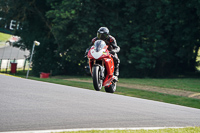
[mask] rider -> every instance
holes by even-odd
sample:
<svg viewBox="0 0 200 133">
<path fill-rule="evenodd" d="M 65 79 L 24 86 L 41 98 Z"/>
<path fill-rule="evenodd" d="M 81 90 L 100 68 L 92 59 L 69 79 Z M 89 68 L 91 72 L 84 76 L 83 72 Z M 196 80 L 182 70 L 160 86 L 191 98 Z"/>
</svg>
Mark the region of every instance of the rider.
<svg viewBox="0 0 200 133">
<path fill-rule="evenodd" d="M 120 61 L 117 55 L 117 54 L 120 50 L 120 49 L 119 45 L 118 47 L 116 41 L 114 37 L 110 35 L 109 31 L 107 27 L 100 27 L 98 31 L 97 32 L 97 37 L 93 38 L 91 42 L 91 43 L 90 47 L 85 51 L 90 51 L 88 50 L 92 47 L 91 46 L 93 46 L 95 41 L 97 40 L 101 40 L 105 41 L 106 45 L 108 45 L 108 49 L 113 56 L 113 58 L 115 66 L 114 74 L 117 78 L 119 75 L 119 65 Z"/>
</svg>

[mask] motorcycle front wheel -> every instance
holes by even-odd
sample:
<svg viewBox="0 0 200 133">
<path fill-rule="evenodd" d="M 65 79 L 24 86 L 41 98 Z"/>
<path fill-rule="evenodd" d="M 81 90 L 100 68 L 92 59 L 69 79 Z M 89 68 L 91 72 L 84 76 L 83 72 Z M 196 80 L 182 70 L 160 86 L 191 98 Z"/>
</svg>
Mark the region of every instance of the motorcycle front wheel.
<svg viewBox="0 0 200 133">
<path fill-rule="evenodd" d="M 100 91 L 102 87 L 103 80 L 100 79 L 100 76 L 101 70 L 99 66 L 94 66 L 93 69 L 93 85 L 96 91 Z"/>
</svg>

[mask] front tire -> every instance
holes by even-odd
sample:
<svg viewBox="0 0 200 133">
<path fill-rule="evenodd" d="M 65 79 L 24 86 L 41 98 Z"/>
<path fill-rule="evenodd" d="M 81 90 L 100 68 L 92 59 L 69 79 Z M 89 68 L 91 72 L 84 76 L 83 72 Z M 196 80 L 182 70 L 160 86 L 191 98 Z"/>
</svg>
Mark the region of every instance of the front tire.
<svg viewBox="0 0 200 133">
<path fill-rule="evenodd" d="M 102 82 L 103 82 L 100 78 L 100 76 L 101 70 L 99 66 L 94 66 L 93 69 L 93 85 L 96 91 L 100 91 L 102 87 Z"/>
</svg>

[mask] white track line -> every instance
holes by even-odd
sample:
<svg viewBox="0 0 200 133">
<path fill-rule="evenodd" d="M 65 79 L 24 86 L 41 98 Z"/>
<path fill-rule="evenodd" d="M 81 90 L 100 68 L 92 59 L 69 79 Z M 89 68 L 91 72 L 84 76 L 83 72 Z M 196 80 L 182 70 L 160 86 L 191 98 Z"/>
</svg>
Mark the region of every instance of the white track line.
<svg viewBox="0 0 200 133">
<path fill-rule="evenodd" d="M 143 130 L 141 129 L 146 130 L 156 130 L 160 129 L 175 128 L 185 128 L 183 127 L 140 127 L 136 128 L 88 128 L 72 129 L 67 129 L 51 130 L 43 130 L 27 131 L 14 131 L 4 132 L 0 132 L 1 133 L 52 133 L 63 132 L 78 131 L 85 131 L 98 130 L 102 131 L 103 130 Z"/>
</svg>

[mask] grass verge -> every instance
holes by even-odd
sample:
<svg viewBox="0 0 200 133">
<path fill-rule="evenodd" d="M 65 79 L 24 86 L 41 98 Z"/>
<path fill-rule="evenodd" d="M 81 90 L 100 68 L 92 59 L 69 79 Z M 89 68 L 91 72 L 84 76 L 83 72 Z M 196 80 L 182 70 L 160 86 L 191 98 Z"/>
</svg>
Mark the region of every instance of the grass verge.
<svg viewBox="0 0 200 133">
<path fill-rule="evenodd" d="M 0 42 L 2 42 L 4 43 L 0 43 L 0 47 L 2 44 L 2 46 L 6 44 L 5 43 L 11 36 L 11 35 L 3 33 L 0 32 Z"/>
<path fill-rule="evenodd" d="M 126 79 L 120 79 L 120 83 L 137 84 L 151 86 L 155 86 L 159 87 L 175 89 L 182 90 L 198 92 L 200 92 L 200 78 L 179 78 L 163 79 L 158 79 L 146 78 L 142 79 L 134 78 L 128 79 L 124 78 Z"/>
<path fill-rule="evenodd" d="M 163 88 L 167 88 L 181 90 L 191 91 L 196 92 L 200 92 L 200 78 L 164 78 L 160 79 L 150 78 L 120 78 L 119 80 L 120 82 L 118 83 L 128 84 L 139 85 L 150 86 L 154 86 Z M 87 77 L 69 76 L 56 76 L 52 78 L 65 79 L 73 79 L 73 78 L 81 80 L 85 80 L 92 81 L 91 77 Z"/>
</svg>

